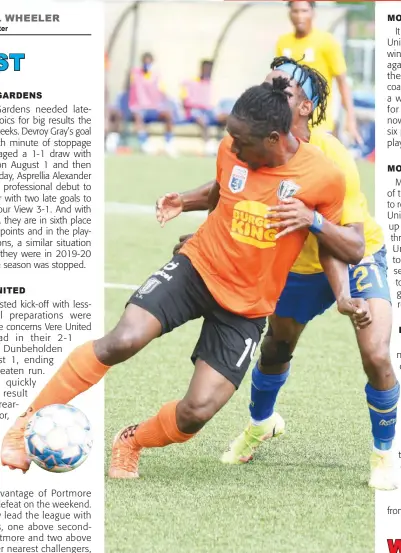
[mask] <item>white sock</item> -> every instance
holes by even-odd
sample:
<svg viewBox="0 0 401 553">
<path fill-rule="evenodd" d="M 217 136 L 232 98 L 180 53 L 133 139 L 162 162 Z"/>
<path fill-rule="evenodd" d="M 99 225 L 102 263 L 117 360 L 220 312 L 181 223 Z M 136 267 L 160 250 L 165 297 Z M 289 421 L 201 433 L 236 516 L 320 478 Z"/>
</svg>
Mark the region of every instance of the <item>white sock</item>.
<svg viewBox="0 0 401 553">
<path fill-rule="evenodd" d="M 251 425 L 254 426 L 258 426 L 262 425 L 267 421 L 268 421 L 270 417 L 269 418 L 261 420 L 256 420 L 252 418 L 251 419 Z"/>
<path fill-rule="evenodd" d="M 373 444 L 373 452 L 374 452 L 380 455 L 391 455 L 392 453 L 392 448 L 391 448 L 387 450 L 383 450 L 376 448 Z"/>
</svg>

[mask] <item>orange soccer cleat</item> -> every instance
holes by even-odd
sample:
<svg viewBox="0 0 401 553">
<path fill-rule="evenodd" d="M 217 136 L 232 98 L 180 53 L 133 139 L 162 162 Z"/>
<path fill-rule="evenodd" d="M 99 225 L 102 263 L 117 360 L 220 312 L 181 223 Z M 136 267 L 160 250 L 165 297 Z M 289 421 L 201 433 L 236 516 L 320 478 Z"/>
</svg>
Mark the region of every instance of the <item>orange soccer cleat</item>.
<svg viewBox="0 0 401 553">
<path fill-rule="evenodd" d="M 109 477 L 113 478 L 130 479 L 139 477 L 138 467 L 140 455 L 142 448 L 135 443 L 134 437 L 136 429 L 138 425 L 126 427 L 117 434 L 113 442 L 111 459 L 109 471 Z"/>
<path fill-rule="evenodd" d="M 26 426 L 32 413 L 29 409 L 26 413 L 18 418 L 13 425 L 4 436 L 1 449 L 1 461 L 2 465 L 7 466 L 12 470 L 19 469 L 23 471 L 24 473 L 29 469 L 31 462 L 26 452 L 24 440 L 24 434 Z"/>
</svg>

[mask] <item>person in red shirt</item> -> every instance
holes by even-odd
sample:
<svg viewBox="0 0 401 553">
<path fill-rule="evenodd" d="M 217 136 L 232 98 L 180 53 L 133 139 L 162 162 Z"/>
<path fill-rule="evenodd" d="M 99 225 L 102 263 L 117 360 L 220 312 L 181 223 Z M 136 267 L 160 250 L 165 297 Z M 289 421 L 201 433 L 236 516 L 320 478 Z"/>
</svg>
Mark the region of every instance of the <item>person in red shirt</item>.
<svg viewBox="0 0 401 553">
<path fill-rule="evenodd" d="M 173 114 L 171 109 L 168 104 L 168 100 L 160 77 L 154 66 L 154 57 L 149 51 L 142 55 L 140 67 L 134 67 L 131 72 L 130 78 L 129 97 L 129 107 L 132 113 L 136 126 L 139 143 L 143 153 L 153 153 L 153 148 L 149 141 L 145 126 L 146 124 L 160 121 L 165 124 L 165 152 L 172 157 L 176 157 L 177 153 L 173 143 Z"/>
<path fill-rule="evenodd" d="M 187 120 L 196 123 L 199 127 L 201 131 L 201 135 L 205 143 L 205 155 L 216 155 L 217 150 L 217 146 L 214 140 L 210 138 L 209 127 L 213 125 L 225 126 L 226 124 L 228 115 L 214 108 L 212 100 L 212 81 L 211 81 L 213 66 L 212 60 L 203 60 L 201 63 L 199 77 L 194 79 L 189 79 L 183 82 L 181 86 L 181 96 Z"/>
<path fill-rule="evenodd" d="M 237 101 L 228 122 L 229 137 L 221 144 L 217 161 L 217 176 L 219 200 L 216 208 L 182 251 L 157 271 L 132 295 L 120 320 L 114 329 L 102 338 L 85 344 L 75 349 L 25 412 L 15 423 L 3 439 L 1 458 L 3 464 L 26 471 L 30 467 L 24 448 L 23 434 L 30 415 L 48 404 L 65 404 L 101 380 L 110 367 L 131 358 L 155 339 L 192 320 L 203 317 L 204 321 L 200 336 L 191 358 L 195 367 L 187 393 L 182 400 L 169 402 L 153 417 L 139 424 L 126 427 L 116 435 L 113 445 L 109 474 L 111 478 L 136 478 L 139 474 L 139 458 L 143 448 L 160 447 L 188 441 L 227 403 L 241 383 L 264 330 L 267 315 L 272 313 L 290 270 L 304 243 L 308 230 L 296 231 L 276 241 L 276 230 L 267 228 L 265 212 L 280 199 L 296 197 L 334 223 L 340 223 L 346 181 L 339 169 L 315 147 L 299 141 L 289 132 L 292 118 L 286 90 L 290 81 L 281 77 L 267 83 L 249 88 Z M 343 293 L 349 283 L 347 267 L 321 251 L 321 260 L 336 293 Z M 359 325 L 363 325 L 366 313 L 350 298 L 348 313 Z"/>
</svg>

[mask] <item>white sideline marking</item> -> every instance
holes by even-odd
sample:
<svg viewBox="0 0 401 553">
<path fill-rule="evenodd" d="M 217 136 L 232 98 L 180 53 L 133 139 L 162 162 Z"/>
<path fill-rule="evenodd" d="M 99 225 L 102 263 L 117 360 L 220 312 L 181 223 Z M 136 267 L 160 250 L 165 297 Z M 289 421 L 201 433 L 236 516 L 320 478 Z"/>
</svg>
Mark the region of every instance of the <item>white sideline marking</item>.
<svg viewBox="0 0 401 553">
<path fill-rule="evenodd" d="M 127 214 L 129 215 L 138 214 L 155 215 L 155 205 L 148 205 L 114 202 L 105 202 L 105 212 L 111 214 Z M 134 291 L 140 287 L 134 284 L 114 283 L 105 283 L 104 286 L 107 289 L 112 289 L 129 290 Z M 185 216 L 196 216 L 202 218 L 207 218 L 207 212 L 190 212 L 181 214 Z"/>
<path fill-rule="evenodd" d="M 122 214 L 131 215 L 140 214 L 151 215 L 155 216 L 155 205 L 145 205 L 132 203 L 110 202 L 105 202 L 105 213 L 110 214 Z M 207 215 L 207 211 L 202 212 L 196 211 L 198 212 L 192 212 L 182 213 L 181 216 L 194 216 L 206 219 Z"/>
<path fill-rule="evenodd" d="M 131 291 L 133 291 L 137 290 L 139 287 L 138 285 L 134 285 L 114 283 L 105 283 L 104 286 L 105 288 L 110 289 L 133 290 Z"/>
</svg>

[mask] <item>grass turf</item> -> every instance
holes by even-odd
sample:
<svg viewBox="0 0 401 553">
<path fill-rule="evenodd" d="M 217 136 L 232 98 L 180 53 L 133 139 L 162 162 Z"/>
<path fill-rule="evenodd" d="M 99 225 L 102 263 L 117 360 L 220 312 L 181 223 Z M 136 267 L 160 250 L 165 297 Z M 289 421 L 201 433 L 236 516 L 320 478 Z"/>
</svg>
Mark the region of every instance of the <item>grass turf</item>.
<svg viewBox="0 0 401 553">
<path fill-rule="evenodd" d="M 141 480 L 131 482 L 106 480 L 106 553 L 227 553 L 286 553 L 292 551 L 310 553 L 369 553 L 374 551 L 374 495 L 367 487 L 370 435 L 368 414 L 363 391 L 365 381 L 351 325 L 333 310 L 310 324 L 298 346 L 290 379 L 279 396 L 278 409 L 287 422 L 287 435 L 266 444 L 258 451 L 254 462 L 246 466 L 229 467 L 219 464 L 219 456 L 248 420 L 250 370 L 240 389 L 229 403 L 195 439 L 186 444 L 145 451 L 141 463 Z M 108 462 L 112 437 L 124 425 L 140 421 L 154 414 L 164 402 L 181 397 L 188 384 L 192 368 L 189 358 L 198 336 L 200 321 L 188 324 L 152 344 L 132 360 L 110 371 L 106 379 L 106 454 Z M 106 217 L 106 282 L 139 284 L 157 268 L 167 261 L 178 236 L 193 231 L 201 220 L 193 216 L 179 218 L 160 230 L 152 215 L 109 213 Z M 167 191 L 187 189 L 207 181 L 214 176 L 214 161 L 200 158 L 148 158 L 137 156 L 108 157 L 106 164 L 106 201 L 153 205 L 157 197 Z M 110 329 L 118 320 L 130 292 L 120 290 L 106 290 L 106 328 Z M 362 182 L 369 200 L 373 201 L 373 165 L 362 164 Z"/>
</svg>

